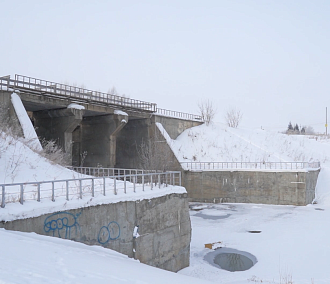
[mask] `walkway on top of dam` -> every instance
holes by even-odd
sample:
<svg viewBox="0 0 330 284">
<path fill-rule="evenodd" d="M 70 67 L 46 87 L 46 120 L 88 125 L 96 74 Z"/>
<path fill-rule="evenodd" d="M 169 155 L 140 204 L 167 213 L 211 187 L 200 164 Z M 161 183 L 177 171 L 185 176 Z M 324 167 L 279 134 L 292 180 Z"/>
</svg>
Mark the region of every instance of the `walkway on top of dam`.
<svg viewBox="0 0 330 284">
<path fill-rule="evenodd" d="M 127 112 L 130 117 L 147 117 L 154 114 L 196 121 L 202 121 L 201 116 L 158 108 L 156 103 L 152 103 L 107 93 L 103 93 L 98 91 L 94 91 L 78 87 L 53 82 L 15 74 L 14 80 L 9 76 L 0 77 L 0 90 L 18 92 L 27 111 L 36 111 L 57 109 L 62 108 L 66 108 L 69 104 L 74 103 L 81 105 L 85 107 L 84 116 L 92 116 L 108 114 L 113 114 L 115 110 L 121 110 Z"/>
</svg>

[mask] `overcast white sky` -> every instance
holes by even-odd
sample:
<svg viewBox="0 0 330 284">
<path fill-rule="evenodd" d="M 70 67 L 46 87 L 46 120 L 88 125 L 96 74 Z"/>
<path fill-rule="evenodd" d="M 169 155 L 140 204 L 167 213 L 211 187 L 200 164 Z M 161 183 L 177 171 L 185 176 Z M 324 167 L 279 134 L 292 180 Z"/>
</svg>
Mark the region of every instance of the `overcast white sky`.
<svg viewBox="0 0 330 284">
<path fill-rule="evenodd" d="M 330 107 L 329 53 L 330 49 L 330 1 L 284 0 L 269 1 L 241 0 L 135 1 L 59 1 L 29 1 L 1 0 L 0 35 L 0 76 L 19 74 L 61 83 L 67 82 L 85 86 L 90 89 L 107 92 L 114 85 L 118 92 L 136 99 L 157 103 L 158 107 L 192 113 L 197 113 L 197 104 L 200 100 L 211 99 L 217 108 L 217 121 L 223 121 L 225 110 L 236 105 L 244 114 L 242 127 L 285 130 L 289 122 L 313 126 L 316 131 L 325 132 L 325 106 Z"/>
</svg>

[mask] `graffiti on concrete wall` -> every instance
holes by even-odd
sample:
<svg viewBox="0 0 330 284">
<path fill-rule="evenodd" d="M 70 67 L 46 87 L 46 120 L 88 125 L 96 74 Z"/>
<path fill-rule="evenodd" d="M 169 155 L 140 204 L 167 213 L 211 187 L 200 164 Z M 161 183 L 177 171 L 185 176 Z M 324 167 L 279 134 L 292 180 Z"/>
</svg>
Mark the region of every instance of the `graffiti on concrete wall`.
<svg viewBox="0 0 330 284">
<path fill-rule="evenodd" d="M 114 221 L 112 221 L 106 226 L 102 226 L 99 232 L 98 237 L 98 242 L 101 244 L 105 244 L 109 242 L 111 240 L 115 240 L 119 238 L 120 236 L 120 227 L 118 223 Z"/>
<path fill-rule="evenodd" d="M 48 232 L 52 233 L 53 236 L 56 236 L 61 238 L 70 239 L 75 236 L 75 237 L 80 236 L 80 226 L 77 220 L 77 219 L 81 214 L 81 212 L 75 215 L 71 213 L 67 212 L 57 212 L 47 217 L 44 222 L 44 231 L 48 233 Z"/>
</svg>

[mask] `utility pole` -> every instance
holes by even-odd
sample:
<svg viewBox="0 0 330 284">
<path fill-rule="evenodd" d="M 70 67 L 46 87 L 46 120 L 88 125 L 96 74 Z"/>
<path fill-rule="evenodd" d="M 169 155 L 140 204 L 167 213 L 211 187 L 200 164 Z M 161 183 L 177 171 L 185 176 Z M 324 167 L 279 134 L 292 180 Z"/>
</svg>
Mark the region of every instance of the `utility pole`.
<svg viewBox="0 0 330 284">
<path fill-rule="evenodd" d="M 326 108 L 326 125 L 325 123 L 326 131 L 326 137 L 327 135 L 327 126 L 328 128 L 327 119 L 327 106 Z"/>
</svg>

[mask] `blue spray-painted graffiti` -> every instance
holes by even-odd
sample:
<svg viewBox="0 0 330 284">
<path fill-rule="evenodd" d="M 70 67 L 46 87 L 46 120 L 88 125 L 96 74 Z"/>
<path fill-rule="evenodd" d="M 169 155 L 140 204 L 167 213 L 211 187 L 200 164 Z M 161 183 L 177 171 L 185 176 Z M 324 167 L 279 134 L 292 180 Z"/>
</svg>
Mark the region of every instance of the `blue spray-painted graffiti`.
<svg viewBox="0 0 330 284">
<path fill-rule="evenodd" d="M 45 232 L 52 232 L 52 236 L 57 236 L 61 238 L 69 239 L 73 236 L 71 234 L 74 229 L 75 237 L 80 236 L 80 226 L 78 222 L 77 223 L 77 219 L 81 214 L 82 212 L 79 213 L 75 215 L 71 213 L 67 212 L 57 212 L 47 217 L 44 222 L 44 228 Z"/>
<path fill-rule="evenodd" d="M 114 221 L 111 222 L 107 225 L 109 226 L 102 226 L 99 232 L 98 237 L 98 242 L 101 244 L 105 244 L 107 243 L 111 240 L 115 240 L 119 238 L 120 236 L 120 227 L 118 223 Z"/>
</svg>

